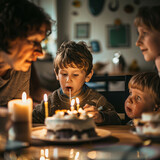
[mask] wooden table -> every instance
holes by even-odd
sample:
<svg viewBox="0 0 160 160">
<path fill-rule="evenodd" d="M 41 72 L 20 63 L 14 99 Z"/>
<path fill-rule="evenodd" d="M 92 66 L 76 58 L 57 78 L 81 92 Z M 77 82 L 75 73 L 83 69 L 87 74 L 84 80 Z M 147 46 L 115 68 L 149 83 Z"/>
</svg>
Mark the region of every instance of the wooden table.
<svg viewBox="0 0 160 160">
<path fill-rule="evenodd" d="M 11 152 L 5 152 L 4 155 L 12 157 L 16 156 L 19 158 L 24 157 L 29 160 L 30 159 L 41 159 L 39 160 L 47 159 L 45 160 L 54 159 L 64 159 L 64 160 L 68 159 L 81 160 L 94 159 L 96 155 L 96 153 L 98 157 L 103 155 L 104 153 L 104 159 L 107 159 L 105 155 L 112 156 L 109 159 L 114 156 L 113 152 L 112 155 L 105 151 L 101 152 L 97 152 L 96 150 L 102 150 L 108 148 L 106 147 L 111 147 L 115 146 L 120 148 L 116 151 L 120 154 L 118 151 L 121 147 L 125 147 L 128 146 L 134 148 L 134 147 L 138 147 L 138 149 L 137 150 L 141 148 L 143 144 L 142 142 L 143 142 L 141 138 L 131 133 L 131 128 L 130 126 L 122 125 L 113 125 L 111 126 L 98 126 L 99 129 L 102 129 L 111 131 L 111 136 L 105 139 L 99 141 L 76 144 L 58 144 L 42 142 L 43 141 L 32 140 L 32 141 L 29 147 L 20 149 Z M 149 147 L 155 148 L 159 150 L 160 152 L 160 143 L 152 143 Z M 44 158 L 47 153 L 49 158 Z M 123 157 L 125 154 L 119 159 L 121 159 L 125 158 Z M 127 158 L 129 156 L 127 152 Z M 160 158 L 160 155 L 157 156 Z M 129 151 L 130 153 L 130 148 Z"/>
</svg>

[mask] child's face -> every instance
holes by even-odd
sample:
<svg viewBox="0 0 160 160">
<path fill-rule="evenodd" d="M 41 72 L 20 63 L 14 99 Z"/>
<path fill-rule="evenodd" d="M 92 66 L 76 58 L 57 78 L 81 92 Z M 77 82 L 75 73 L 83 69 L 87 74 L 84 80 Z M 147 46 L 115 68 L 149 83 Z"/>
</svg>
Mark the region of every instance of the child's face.
<svg viewBox="0 0 160 160">
<path fill-rule="evenodd" d="M 126 100 L 125 103 L 125 110 L 128 117 L 132 119 L 135 118 L 140 118 L 143 111 L 144 112 L 148 112 L 153 111 L 153 109 L 155 105 L 154 101 L 151 97 L 151 95 L 147 92 L 142 92 L 141 90 L 137 89 L 130 88 L 130 94 Z"/>
<path fill-rule="evenodd" d="M 63 93 L 69 96 L 69 89 L 71 89 L 71 93 L 72 95 L 70 96 L 74 96 L 78 94 L 81 90 L 85 82 L 88 82 L 92 76 L 93 72 L 92 74 L 93 71 L 88 75 L 87 76 L 85 71 L 78 68 L 73 68 L 69 67 L 67 68 L 59 69 L 58 74 L 56 76 L 60 83 L 60 85 L 63 91 Z"/>
<path fill-rule="evenodd" d="M 144 25 L 137 27 L 139 34 L 139 35 L 138 39 L 136 43 L 136 46 L 139 46 L 140 50 L 141 50 L 144 57 L 145 61 L 150 61 L 155 60 L 159 55 L 160 57 L 160 32 L 159 32 L 155 30 L 148 29 L 145 25 Z"/>
</svg>

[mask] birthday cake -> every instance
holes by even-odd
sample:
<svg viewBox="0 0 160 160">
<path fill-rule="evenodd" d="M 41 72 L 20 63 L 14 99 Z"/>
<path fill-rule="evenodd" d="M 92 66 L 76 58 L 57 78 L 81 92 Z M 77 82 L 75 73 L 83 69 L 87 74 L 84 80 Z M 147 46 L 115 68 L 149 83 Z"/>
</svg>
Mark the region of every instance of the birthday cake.
<svg viewBox="0 0 160 160">
<path fill-rule="evenodd" d="M 151 135 L 160 136 L 160 112 L 145 112 L 147 113 L 142 113 L 142 118 L 138 120 L 135 120 L 135 124 L 134 122 L 137 131 L 142 134 L 149 135 Z"/>
<path fill-rule="evenodd" d="M 97 135 L 95 131 L 95 128 L 96 126 L 93 119 L 88 117 L 88 116 L 84 110 L 80 111 L 82 112 L 73 111 L 59 112 L 55 114 L 51 117 L 47 117 L 45 120 L 45 124 L 47 129 L 47 136 L 48 136 L 53 139 L 69 139 L 73 140 L 80 139 L 86 139 L 92 137 L 96 137 Z"/>
</svg>

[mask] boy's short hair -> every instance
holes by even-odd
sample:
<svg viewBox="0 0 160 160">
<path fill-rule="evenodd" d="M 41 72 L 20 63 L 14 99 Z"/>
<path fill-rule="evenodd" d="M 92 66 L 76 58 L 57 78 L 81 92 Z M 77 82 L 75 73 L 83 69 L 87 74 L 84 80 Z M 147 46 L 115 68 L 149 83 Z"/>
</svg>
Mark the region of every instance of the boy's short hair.
<svg viewBox="0 0 160 160">
<path fill-rule="evenodd" d="M 88 47 L 85 42 L 81 41 L 77 43 L 73 41 L 69 41 L 67 42 L 63 42 L 57 52 L 56 58 L 54 60 L 54 68 L 57 75 L 60 68 L 74 67 L 72 68 L 75 68 L 76 67 L 80 69 L 83 69 L 86 73 L 87 75 L 92 72 L 91 71 L 93 67 L 92 61 L 93 59 L 92 55 L 88 48 Z"/>
<path fill-rule="evenodd" d="M 22 39 L 27 37 L 30 35 L 41 32 L 40 31 L 40 27 L 45 24 L 46 30 L 46 36 L 47 36 L 51 33 L 51 29 L 52 23 L 53 22 L 48 14 L 44 12 L 44 10 L 38 6 L 28 0 L 0 0 L 0 50 L 7 52 L 5 53 L 9 53 L 10 42 L 11 42 L 17 38 L 21 38 Z"/>
<path fill-rule="evenodd" d="M 143 6 L 145 7 L 140 7 L 136 16 L 134 23 L 136 27 L 144 25 L 150 29 L 154 29 L 155 30 L 160 31 L 160 6 Z"/>
<path fill-rule="evenodd" d="M 156 104 L 159 105 L 160 105 L 160 78 L 156 72 L 141 72 L 143 73 L 139 73 L 133 76 L 130 80 L 128 85 L 129 89 L 132 88 L 141 90 L 142 92 L 146 92 L 150 94 L 151 96 L 152 94 L 153 100 L 154 98 Z"/>
</svg>

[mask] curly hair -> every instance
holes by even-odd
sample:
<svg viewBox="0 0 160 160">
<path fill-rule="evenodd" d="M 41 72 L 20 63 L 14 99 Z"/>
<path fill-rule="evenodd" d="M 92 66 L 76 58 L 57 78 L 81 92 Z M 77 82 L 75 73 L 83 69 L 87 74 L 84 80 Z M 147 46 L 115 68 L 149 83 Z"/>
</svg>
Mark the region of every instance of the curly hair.
<svg viewBox="0 0 160 160">
<path fill-rule="evenodd" d="M 129 89 L 132 88 L 140 90 L 143 92 L 147 92 L 148 94 L 152 95 L 152 97 L 155 101 L 157 105 L 160 105 L 160 78 L 156 72 L 141 72 L 143 73 L 139 73 L 133 76 L 130 80 L 128 85 Z"/>
<path fill-rule="evenodd" d="M 51 26 L 53 21 L 51 19 L 49 15 L 45 13 L 43 9 L 37 6 L 33 3 L 27 0 L 0 0 L 0 46 L 0 50 L 7 52 L 5 53 L 9 53 L 9 50 L 8 52 L 10 42 L 16 39 L 17 38 L 21 38 L 21 39 L 25 38 L 30 35 L 41 32 L 40 31 L 41 25 L 45 25 L 46 29 L 46 36 L 48 36 L 51 32 Z"/>
<path fill-rule="evenodd" d="M 142 6 L 144 7 L 140 7 L 137 14 L 135 19 L 134 22 L 135 26 L 137 27 L 143 25 L 144 25 L 150 29 L 154 29 L 155 30 L 160 31 L 160 6 Z"/>
<path fill-rule="evenodd" d="M 80 69 L 83 69 L 86 73 L 87 75 L 92 72 L 91 71 L 93 67 L 92 60 L 93 62 L 93 58 L 91 53 L 88 48 L 88 47 L 85 42 L 81 41 L 77 43 L 72 41 L 67 41 L 69 42 L 63 42 L 57 52 L 57 54 L 54 60 L 54 66 L 56 74 L 58 74 L 59 68 L 64 68 L 71 67 L 75 68 L 76 67 Z"/>
</svg>

